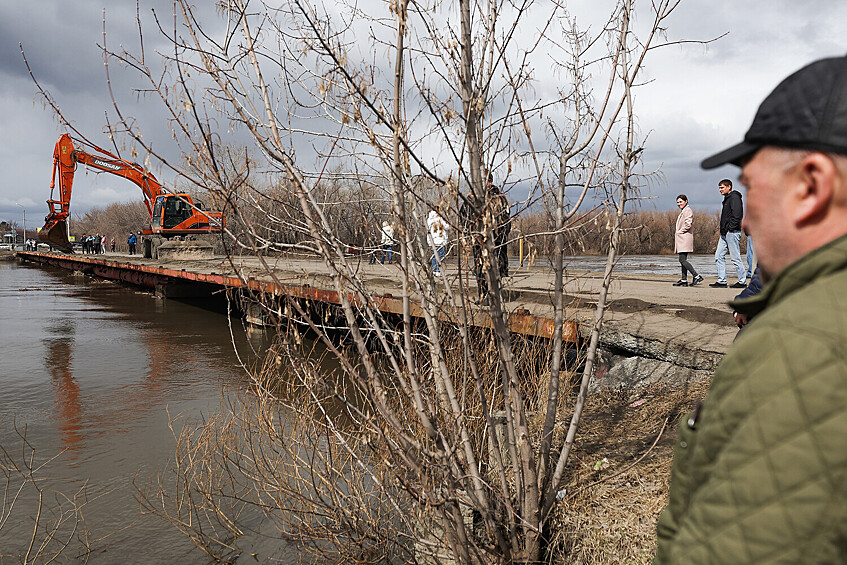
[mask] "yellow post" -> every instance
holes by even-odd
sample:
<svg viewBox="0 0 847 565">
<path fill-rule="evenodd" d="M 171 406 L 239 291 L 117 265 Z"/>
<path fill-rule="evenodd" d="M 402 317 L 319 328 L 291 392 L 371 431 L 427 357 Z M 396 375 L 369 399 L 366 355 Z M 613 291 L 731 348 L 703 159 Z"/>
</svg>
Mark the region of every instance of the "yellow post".
<svg viewBox="0 0 847 565">
<path fill-rule="evenodd" d="M 523 267 L 523 257 L 524 243 L 524 239 L 522 236 L 519 240 L 519 263 L 520 267 Z"/>
</svg>

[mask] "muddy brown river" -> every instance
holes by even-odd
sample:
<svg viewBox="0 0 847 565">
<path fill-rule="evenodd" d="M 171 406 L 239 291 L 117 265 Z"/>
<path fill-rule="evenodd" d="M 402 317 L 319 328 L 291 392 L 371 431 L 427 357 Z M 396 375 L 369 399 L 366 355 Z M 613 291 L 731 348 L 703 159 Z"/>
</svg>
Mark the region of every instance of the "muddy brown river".
<svg viewBox="0 0 847 565">
<path fill-rule="evenodd" d="M 36 464 L 52 459 L 38 474 L 48 502 L 57 493 L 72 495 L 87 483 L 84 515 L 90 549 L 89 563 L 208 563 L 208 558 L 193 548 L 193 544 L 169 524 L 140 510 L 138 489 L 162 472 L 173 458 L 175 442 L 168 422 L 195 423 L 219 405 L 222 391 L 243 387 L 244 372 L 235 353 L 226 315 L 173 300 L 163 300 L 131 288 L 55 270 L 0 262 L 0 446 L 19 461 L 23 456 L 21 433 L 34 448 Z M 35 489 L 24 489 L 8 520 L 0 523 L 0 561 L 18 562 L 26 554 L 34 523 Z M 269 338 L 262 332 L 246 334 L 238 321 L 233 322 L 233 334 L 242 360 L 250 360 Z M 65 560 L 74 561 L 82 557 L 70 552 Z"/>
</svg>

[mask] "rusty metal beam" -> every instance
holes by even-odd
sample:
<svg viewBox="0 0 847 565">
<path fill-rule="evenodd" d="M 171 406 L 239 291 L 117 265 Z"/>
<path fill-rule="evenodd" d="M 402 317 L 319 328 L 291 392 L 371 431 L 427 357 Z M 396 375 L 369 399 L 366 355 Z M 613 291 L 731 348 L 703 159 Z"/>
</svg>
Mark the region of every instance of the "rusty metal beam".
<svg viewBox="0 0 847 565">
<path fill-rule="evenodd" d="M 170 282 L 186 281 L 210 284 L 227 289 L 248 289 L 254 292 L 312 300 L 329 304 L 340 305 L 342 301 L 338 291 L 313 287 L 309 285 L 279 285 L 269 281 L 250 278 L 244 280 L 238 277 L 214 273 L 204 273 L 101 259 L 84 256 L 74 256 L 35 252 L 17 252 L 18 256 L 26 261 L 51 265 L 70 270 L 80 270 L 103 278 L 120 281 L 154 290 L 157 285 L 166 285 Z M 553 319 L 534 315 L 524 308 L 509 314 L 508 325 L 511 332 L 549 339 L 553 337 Z M 402 300 L 389 295 L 372 297 L 374 307 L 385 313 L 402 314 Z M 468 312 L 470 324 L 478 327 L 492 328 L 491 318 L 487 313 L 474 310 Z M 566 321 L 563 333 L 563 341 L 578 343 L 579 337 L 578 324 L 574 321 Z M 420 305 L 412 303 L 410 315 L 417 318 L 424 317 Z M 361 298 L 349 292 L 346 298 L 354 304 L 361 304 Z M 444 321 L 453 322 L 457 321 L 444 316 Z"/>
</svg>

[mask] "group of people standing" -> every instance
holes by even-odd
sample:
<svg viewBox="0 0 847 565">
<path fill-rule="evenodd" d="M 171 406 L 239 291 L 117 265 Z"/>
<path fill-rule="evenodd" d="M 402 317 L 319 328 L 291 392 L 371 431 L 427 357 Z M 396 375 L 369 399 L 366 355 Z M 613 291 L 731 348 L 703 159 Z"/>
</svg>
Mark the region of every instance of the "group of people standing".
<svg viewBox="0 0 847 565">
<path fill-rule="evenodd" d="M 105 254 L 109 250 L 114 253 L 116 246 L 116 242 L 114 236 L 109 241 L 106 235 L 102 235 L 98 233 L 94 235 L 88 235 L 84 234 L 81 238 L 82 249 L 84 254 Z"/>
<path fill-rule="evenodd" d="M 732 180 L 724 179 L 718 183 L 718 188 L 723 197 L 719 228 L 719 238 L 715 255 L 715 261 L 717 273 L 717 281 L 708 285 L 714 288 L 747 288 L 748 282 L 753 276 L 754 264 L 754 252 L 752 236 L 747 235 L 746 268 L 741 258 L 740 245 L 742 232 L 743 206 L 741 193 L 732 189 Z M 691 272 L 693 279 L 690 286 L 695 286 L 704 280 L 688 260 L 688 255 L 694 251 L 693 214 L 685 194 L 679 194 L 676 201 L 680 212 L 677 218 L 675 233 L 675 251 L 678 255 L 681 268 L 681 278 L 673 286 L 689 286 L 687 274 Z M 728 284 L 726 268 L 726 255 L 728 251 L 736 271 L 737 283 Z"/>
<path fill-rule="evenodd" d="M 511 218 L 510 205 L 507 198 L 493 182 L 493 177 L 488 174 L 485 193 L 480 202 L 475 202 L 471 194 L 466 198 L 459 211 L 459 222 L 463 238 L 472 250 L 473 262 L 472 271 L 477 283 L 479 299 L 477 303 L 481 305 L 488 305 L 488 283 L 485 272 L 485 261 L 489 254 L 486 241 L 486 235 L 490 227 L 495 251 L 493 262 L 501 279 L 509 276 L 509 266 L 507 245 L 511 227 Z M 432 251 L 431 262 L 431 271 L 436 277 L 442 273 L 441 266 L 449 248 L 450 239 L 449 235 L 450 227 L 439 210 L 432 209 L 427 216 L 427 244 Z M 387 220 L 382 223 L 380 244 L 381 252 L 380 263 L 391 263 L 393 254 L 394 236 L 393 228 Z M 376 263 L 376 255 L 372 254 L 369 263 Z"/>
<path fill-rule="evenodd" d="M 88 254 L 104 254 L 108 251 L 114 253 L 116 250 L 117 245 L 115 237 L 108 239 L 106 235 L 102 235 L 98 233 L 93 235 L 89 235 L 83 234 L 80 239 L 83 253 Z M 130 233 L 127 240 L 130 255 L 136 254 L 136 249 L 138 238 L 134 233 Z"/>
<path fill-rule="evenodd" d="M 492 235 L 494 250 L 494 256 L 491 260 L 501 279 L 509 276 L 508 247 L 508 239 L 511 229 L 511 219 L 510 206 L 507 198 L 493 182 L 493 177 L 488 174 L 484 198 L 479 202 L 474 202 L 472 195 L 467 197 L 459 210 L 459 221 L 464 240 L 471 248 L 473 260 L 472 272 L 476 280 L 479 299 L 476 303 L 485 307 L 489 304 L 488 293 L 489 287 L 486 275 L 486 259 L 490 257 L 486 241 L 486 235 L 489 229 Z M 448 242 L 448 225 L 437 210 L 431 210 L 427 218 L 428 242 L 434 251 L 431 261 L 433 275 L 440 275 L 442 260 L 446 254 Z"/>
</svg>

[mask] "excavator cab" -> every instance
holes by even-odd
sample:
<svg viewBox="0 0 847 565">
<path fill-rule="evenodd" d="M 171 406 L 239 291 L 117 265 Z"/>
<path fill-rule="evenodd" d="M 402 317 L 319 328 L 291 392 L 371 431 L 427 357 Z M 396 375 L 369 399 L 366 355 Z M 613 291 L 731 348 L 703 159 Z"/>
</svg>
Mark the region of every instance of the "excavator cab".
<svg viewBox="0 0 847 565">
<path fill-rule="evenodd" d="M 186 201 L 182 195 L 176 195 L 170 194 L 157 197 L 154 206 L 151 222 L 151 226 L 154 232 L 158 231 L 157 228 L 162 228 L 165 230 L 171 230 L 178 227 L 193 216 L 194 212 L 191 203 Z"/>
<path fill-rule="evenodd" d="M 188 235 L 212 233 L 219 232 L 225 224 L 221 213 L 214 211 L 205 211 L 202 206 L 195 203 L 190 195 L 185 193 L 167 194 L 157 196 L 154 202 L 151 220 L 151 228 L 154 233 L 165 235 Z"/>
</svg>

